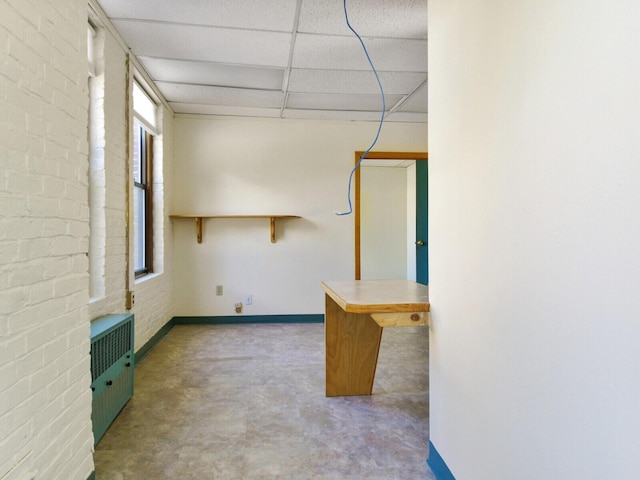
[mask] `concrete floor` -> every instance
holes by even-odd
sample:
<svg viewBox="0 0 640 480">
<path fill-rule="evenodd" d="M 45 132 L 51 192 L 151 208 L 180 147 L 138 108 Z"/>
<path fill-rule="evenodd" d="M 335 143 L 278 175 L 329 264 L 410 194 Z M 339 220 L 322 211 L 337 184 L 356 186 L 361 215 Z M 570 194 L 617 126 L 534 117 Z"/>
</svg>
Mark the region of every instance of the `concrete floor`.
<svg viewBox="0 0 640 480">
<path fill-rule="evenodd" d="M 271 325 L 175 326 L 135 369 L 135 393 L 95 449 L 96 480 L 216 479 L 223 480 L 327 479 L 344 480 L 436 480 L 425 462 L 428 455 L 428 329 L 423 327 L 384 328 L 373 396 L 325 398 L 324 328 L 322 324 Z"/>
</svg>

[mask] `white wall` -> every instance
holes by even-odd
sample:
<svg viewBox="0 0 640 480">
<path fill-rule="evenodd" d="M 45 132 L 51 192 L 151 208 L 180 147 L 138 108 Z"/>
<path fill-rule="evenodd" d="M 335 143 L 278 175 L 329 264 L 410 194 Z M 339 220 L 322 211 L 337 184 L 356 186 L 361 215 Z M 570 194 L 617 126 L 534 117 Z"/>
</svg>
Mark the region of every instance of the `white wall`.
<svg viewBox="0 0 640 480">
<path fill-rule="evenodd" d="M 519 479 L 635 479 L 640 471 L 640 348 L 640 294 L 640 94 L 640 37 L 637 33 L 640 4 L 634 1 L 602 2 L 465 0 L 434 0 L 429 2 L 430 280 L 432 323 L 430 340 L 430 438 L 458 480 Z"/>
<path fill-rule="evenodd" d="M 44 479 L 86 479 L 93 469 L 92 448 L 89 336 L 89 284 L 87 255 L 89 230 L 87 140 L 88 98 L 87 94 L 86 3 L 81 0 L 56 0 L 35 5 L 21 0 L 10 0 L 0 3 L 0 167 L 0 401 L 0 476 L 3 480 Z"/>
<path fill-rule="evenodd" d="M 407 168 L 363 166 L 360 171 L 361 255 L 361 279 L 407 279 Z"/>
<path fill-rule="evenodd" d="M 347 185 L 355 151 L 366 149 L 375 135 L 376 123 L 352 122 L 329 122 L 177 116 L 175 143 L 175 204 L 172 213 L 232 214 L 294 214 L 304 218 L 284 221 L 277 227 L 277 243 L 270 243 L 268 220 L 205 220 L 203 244 L 196 243 L 194 222 L 174 219 L 175 265 L 175 283 L 176 315 L 236 315 L 232 305 L 248 293 L 253 294 L 253 305 L 245 307 L 243 314 L 254 315 L 285 314 L 319 314 L 324 312 L 324 297 L 319 284 L 321 280 L 354 278 L 354 237 L 353 216 L 336 216 L 331 212 L 347 210 Z M 386 124 L 383 128 L 376 150 L 426 151 L 426 124 Z M 224 285 L 224 296 L 215 297 L 215 285 Z"/>
</svg>

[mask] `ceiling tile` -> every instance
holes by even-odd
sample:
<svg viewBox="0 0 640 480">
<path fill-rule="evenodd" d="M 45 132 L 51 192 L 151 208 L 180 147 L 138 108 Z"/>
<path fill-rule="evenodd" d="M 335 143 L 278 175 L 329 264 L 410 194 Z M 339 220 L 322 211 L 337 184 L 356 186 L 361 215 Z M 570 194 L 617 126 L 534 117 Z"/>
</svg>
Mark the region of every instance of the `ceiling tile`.
<svg viewBox="0 0 640 480">
<path fill-rule="evenodd" d="M 346 5 L 350 24 L 361 36 L 372 37 L 427 39 L 427 0 L 396 0 L 392 2 L 388 0 L 349 0 Z M 337 35 L 352 35 L 346 24 L 343 2 L 332 0 L 305 0 L 302 4 L 298 32 Z"/>
<path fill-rule="evenodd" d="M 426 84 L 405 102 L 398 108 L 398 111 L 403 112 L 428 112 L 428 89 Z"/>
<path fill-rule="evenodd" d="M 99 0 L 100 4 L 110 18 L 115 19 L 142 19 L 166 22 L 262 30 L 271 30 L 287 32 L 292 32 L 297 0 L 243 0 L 223 1 L 197 0 L 181 1 L 178 6 L 176 0 Z"/>
<path fill-rule="evenodd" d="M 358 111 L 336 110 L 311 110 L 291 109 L 289 108 L 284 110 L 282 116 L 287 119 L 306 119 L 323 120 L 346 121 L 367 121 L 380 123 L 380 113 Z"/>
<path fill-rule="evenodd" d="M 288 88 L 290 92 L 311 93 L 333 93 L 356 94 L 380 94 L 378 83 L 373 73 L 370 69 L 363 71 L 302 69 L 292 69 L 289 80 Z M 378 72 L 385 94 L 408 94 L 428 78 L 426 73 L 398 72 Z"/>
<path fill-rule="evenodd" d="M 244 107 L 217 105 L 209 105 L 185 103 L 174 102 L 170 102 L 170 105 L 176 114 L 214 115 L 252 117 L 258 117 L 279 118 L 281 112 L 280 108 L 260 108 Z"/>
<path fill-rule="evenodd" d="M 354 37 L 340 37 L 299 34 L 296 39 L 292 64 L 293 68 L 352 70 L 369 70 L 370 66 L 359 41 Z M 365 44 L 376 70 L 383 71 L 427 72 L 427 40 L 375 39 L 368 39 Z"/>
<path fill-rule="evenodd" d="M 364 121 L 380 123 L 380 114 L 373 112 L 354 111 L 342 110 L 312 110 L 290 109 L 284 109 L 282 113 L 282 118 L 293 119 L 307 119 L 322 120 L 345 121 Z M 384 122 L 387 123 L 393 122 L 404 123 L 427 123 L 427 113 L 402 113 L 396 112 L 391 114 L 385 115 Z"/>
<path fill-rule="evenodd" d="M 253 107 L 278 108 L 282 105 L 284 96 L 282 92 L 229 88 L 195 85 L 178 84 L 163 82 L 157 82 L 157 86 L 169 102 L 186 103 L 213 104 L 230 106 Z"/>
<path fill-rule="evenodd" d="M 385 121 L 392 122 L 417 123 L 428 123 L 427 113 L 425 112 L 416 113 L 410 112 L 399 112 L 390 113 L 390 114 L 385 117 Z"/>
<path fill-rule="evenodd" d="M 332 94 L 306 94 L 290 93 L 287 98 L 286 107 L 294 109 L 329 110 L 338 110 L 361 111 L 381 112 L 382 106 L 380 95 L 354 95 Z M 385 95 L 387 109 L 400 100 L 403 97 L 399 95 Z"/>
<path fill-rule="evenodd" d="M 282 90 L 284 72 L 283 68 L 274 68 L 243 66 L 200 61 L 192 61 L 174 60 L 145 57 L 140 57 L 140 60 L 148 72 L 155 80 L 176 83 L 185 83 L 192 84 L 275 90 Z"/>
<path fill-rule="evenodd" d="M 194 60 L 262 66 L 286 67 L 288 65 L 290 46 L 290 35 L 283 33 L 247 31 L 231 29 L 155 23 L 127 20 L 118 20 L 113 23 L 137 56 L 147 56 L 173 59 Z"/>
</svg>

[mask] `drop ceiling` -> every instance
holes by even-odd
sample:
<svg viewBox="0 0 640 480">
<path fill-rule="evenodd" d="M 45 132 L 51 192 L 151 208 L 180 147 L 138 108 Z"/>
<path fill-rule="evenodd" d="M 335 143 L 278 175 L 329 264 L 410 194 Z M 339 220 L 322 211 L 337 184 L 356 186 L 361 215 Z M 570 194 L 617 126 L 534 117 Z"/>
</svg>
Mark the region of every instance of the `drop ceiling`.
<svg viewBox="0 0 640 480">
<path fill-rule="evenodd" d="M 342 0 L 97 0 L 105 14 L 176 113 L 266 117 L 379 121 L 382 107 L 380 89 L 359 41 L 347 27 Z M 362 37 L 382 83 L 386 105 L 385 121 L 427 122 L 427 0 L 346 0 L 350 24 Z"/>
</svg>

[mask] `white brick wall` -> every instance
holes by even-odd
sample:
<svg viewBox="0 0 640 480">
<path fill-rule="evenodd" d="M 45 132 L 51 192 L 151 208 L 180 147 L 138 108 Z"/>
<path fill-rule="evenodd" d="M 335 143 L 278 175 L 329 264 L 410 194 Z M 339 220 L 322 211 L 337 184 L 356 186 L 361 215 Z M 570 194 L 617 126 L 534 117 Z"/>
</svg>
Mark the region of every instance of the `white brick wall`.
<svg viewBox="0 0 640 480">
<path fill-rule="evenodd" d="M 135 294 L 135 304 L 131 311 L 135 316 L 135 350 L 139 350 L 173 315 L 171 259 L 171 224 L 168 218 L 171 187 L 166 182 L 171 176 L 166 174 L 173 156 L 173 113 L 165 109 L 161 115 L 161 135 L 157 136 L 154 143 L 154 154 L 156 161 L 154 175 L 154 182 L 164 179 L 164 183 L 154 186 L 154 265 L 156 273 L 140 280 L 135 280 L 132 260 L 127 264 L 127 252 L 133 252 L 133 238 L 127 239 L 127 188 L 133 196 L 133 183 L 127 176 L 127 140 L 130 133 L 127 128 L 126 116 L 127 112 L 127 57 L 117 40 L 103 28 L 99 34 L 104 36 L 104 49 L 99 55 L 98 81 L 104 82 L 104 152 L 104 179 L 106 191 L 104 208 L 105 226 L 104 251 L 104 294 L 92 300 L 89 309 L 91 319 L 107 314 L 124 312 L 127 281 Z"/>
<path fill-rule="evenodd" d="M 103 212 L 99 214 L 104 216 L 104 232 L 101 246 L 104 250 L 104 267 L 101 281 L 104 286 L 102 295 L 93 301 L 90 307 L 91 319 L 106 314 L 124 312 L 126 285 L 126 171 L 127 153 L 126 132 L 126 55 L 112 36 L 103 30 L 99 33 L 104 36 L 104 47 L 99 56 L 99 77 L 97 81 L 103 85 L 104 90 L 103 105 L 104 125 L 96 139 L 101 144 L 104 169 L 102 173 L 105 185 Z M 102 47 L 102 41 L 97 47 Z"/>
<path fill-rule="evenodd" d="M 0 364 L 0 479 L 86 479 L 92 470 L 92 437 L 90 419 L 89 320 L 108 313 L 123 312 L 127 280 L 135 292 L 136 350 L 145 344 L 172 316 L 171 225 L 167 218 L 171 189 L 167 182 L 156 186 L 157 273 L 136 284 L 131 265 L 127 260 L 127 190 L 132 188 L 127 176 L 126 54 L 110 34 L 102 30 L 100 81 L 103 85 L 104 118 L 98 132 L 98 152 L 105 162 L 96 178 L 105 191 L 94 218 L 100 264 L 93 302 L 89 302 L 88 250 L 89 246 L 88 163 L 87 125 L 88 107 L 86 44 L 87 5 L 83 0 L 55 0 L 46 1 L 6 0 L 0 3 L 0 124 Z M 157 157 L 163 159 L 154 179 L 167 179 L 173 148 L 173 114 L 165 109 L 162 116 L 162 135 L 156 139 Z"/>
<path fill-rule="evenodd" d="M 0 7 L 0 233 L 0 479 L 86 479 L 92 470 L 91 394 L 90 390 L 88 282 L 87 261 L 89 218 L 87 195 L 87 149 L 86 132 L 87 106 L 86 5 L 85 0 L 3 0 Z"/>
</svg>

